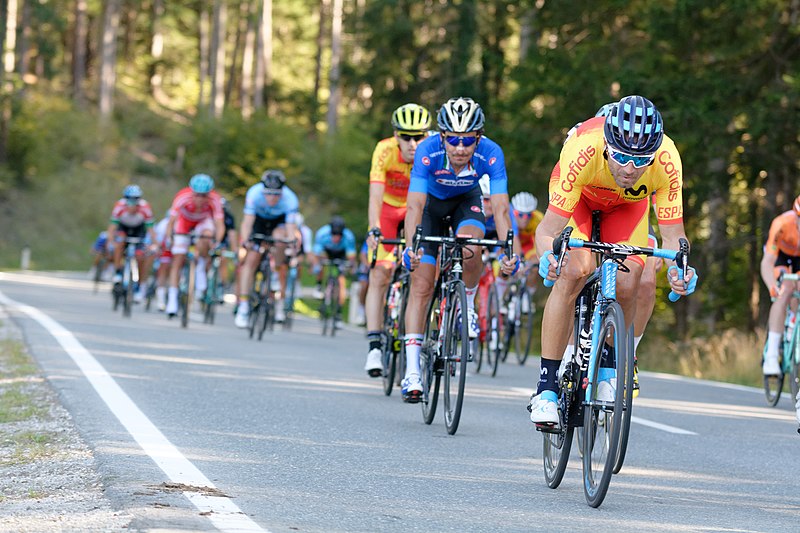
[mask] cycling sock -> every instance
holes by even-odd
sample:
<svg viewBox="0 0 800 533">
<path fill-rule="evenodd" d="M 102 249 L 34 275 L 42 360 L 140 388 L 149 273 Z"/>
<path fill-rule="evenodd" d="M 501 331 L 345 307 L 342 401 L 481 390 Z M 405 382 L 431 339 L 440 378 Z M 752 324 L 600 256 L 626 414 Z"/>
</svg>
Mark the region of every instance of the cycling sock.
<svg viewBox="0 0 800 533">
<path fill-rule="evenodd" d="M 548 390 L 558 393 L 557 372 L 561 362 L 560 360 L 556 360 L 541 358 L 540 377 L 537 388 L 537 394 L 541 394 L 543 391 Z"/>
<path fill-rule="evenodd" d="M 369 342 L 369 350 L 377 349 L 381 349 L 380 335 L 381 331 L 372 331 L 367 333 L 367 338 Z"/>
<path fill-rule="evenodd" d="M 768 334 L 767 345 L 766 357 L 774 359 L 778 358 L 780 342 L 782 337 L 782 333 L 778 332 L 773 332 L 771 330 Z"/>
<path fill-rule="evenodd" d="M 406 375 L 415 374 L 420 375 L 420 355 L 423 336 L 422 334 L 406 334 L 405 337 L 406 361 Z"/>
<path fill-rule="evenodd" d="M 638 348 L 639 343 L 640 343 L 643 337 L 643 335 L 639 335 L 641 336 L 635 336 L 634 339 L 634 359 L 636 359 L 636 355 Z"/>
<path fill-rule="evenodd" d="M 466 293 L 468 309 L 474 311 L 475 298 L 477 290 L 477 285 L 471 288 L 466 288 Z"/>
<path fill-rule="evenodd" d="M 562 359 L 563 360 L 571 360 L 574 356 L 575 351 L 574 349 L 574 345 L 570 344 L 568 344 L 565 349 Z"/>
</svg>

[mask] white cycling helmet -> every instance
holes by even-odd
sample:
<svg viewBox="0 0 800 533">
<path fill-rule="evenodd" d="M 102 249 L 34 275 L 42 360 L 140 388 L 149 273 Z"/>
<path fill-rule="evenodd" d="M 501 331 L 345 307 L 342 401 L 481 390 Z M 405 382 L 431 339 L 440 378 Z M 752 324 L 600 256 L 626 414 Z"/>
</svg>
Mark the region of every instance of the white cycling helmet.
<svg viewBox="0 0 800 533">
<path fill-rule="evenodd" d="M 479 183 L 483 197 L 489 197 L 491 193 L 490 190 L 490 178 L 488 174 L 485 174 L 479 179 Z"/>
<path fill-rule="evenodd" d="M 512 206 L 516 211 L 526 213 L 531 213 L 536 210 L 538 203 L 537 199 L 531 194 L 527 192 L 519 192 L 511 199 Z"/>
</svg>

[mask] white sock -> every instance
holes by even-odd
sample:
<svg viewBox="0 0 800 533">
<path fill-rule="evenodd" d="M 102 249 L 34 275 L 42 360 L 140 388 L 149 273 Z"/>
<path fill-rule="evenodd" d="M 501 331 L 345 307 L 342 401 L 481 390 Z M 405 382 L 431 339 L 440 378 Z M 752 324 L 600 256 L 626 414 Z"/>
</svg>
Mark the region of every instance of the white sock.
<svg viewBox="0 0 800 533">
<path fill-rule="evenodd" d="M 207 287 L 207 274 L 205 268 L 205 258 L 201 257 L 197 257 L 196 279 L 195 286 L 197 292 L 204 292 Z"/>
<path fill-rule="evenodd" d="M 574 347 L 574 345 L 570 344 L 568 344 L 565 349 L 563 356 L 562 355 L 562 360 L 567 360 L 567 361 L 571 360 L 574 356 L 575 352 Z"/>
<path fill-rule="evenodd" d="M 641 341 L 643 337 L 643 335 L 639 335 L 641 336 L 635 336 L 634 339 L 634 358 L 636 358 L 636 355 L 638 350 L 638 346 Z"/>
<path fill-rule="evenodd" d="M 774 332 L 770 331 L 768 334 L 767 345 L 767 350 L 765 356 L 767 359 L 778 360 L 779 348 L 782 336 L 782 333 L 778 332 Z"/>
<path fill-rule="evenodd" d="M 156 296 L 158 301 L 160 302 L 165 301 L 166 293 L 166 287 L 157 287 L 156 290 Z"/>
<path fill-rule="evenodd" d="M 471 288 L 466 288 L 466 295 L 467 299 L 468 309 L 474 311 L 475 298 L 477 291 L 477 285 Z"/>
<path fill-rule="evenodd" d="M 420 375 L 420 355 L 423 336 L 422 334 L 406 334 L 405 337 L 406 363 L 406 376 L 413 374 Z"/>
</svg>

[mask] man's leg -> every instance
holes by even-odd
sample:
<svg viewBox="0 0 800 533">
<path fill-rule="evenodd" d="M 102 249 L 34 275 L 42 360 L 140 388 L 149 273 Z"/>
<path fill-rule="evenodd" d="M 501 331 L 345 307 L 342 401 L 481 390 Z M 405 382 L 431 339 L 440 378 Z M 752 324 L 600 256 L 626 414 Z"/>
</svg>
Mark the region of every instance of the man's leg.
<svg viewBox="0 0 800 533">
<path fill-rule="evenodd" d="M 420 376 L 420 355 L 425 322 L 428 318 L 426 314 L 434 287 L 435 265 L 428 263 L 422 263 L 411 275 L 411 284 L 405 319 L 406 323 L 405 348 L 406 352 L 406 366 L 405 375 L 401 387 L 401 391 L 404 401 L 411 403 L 418 403 L 421 398 L 422 388 Z"/>
<path fill-rule="evenodd" d="M 368 280 L 366 303 L 367 335 L 369 346 L 365 367 L 365 371 L 372 377 L 380 377 L 382 373 L 382 360 L 380 339 L 382 328 L 382 317 L 385 297 L 391 277 L 391 270 L 388 264 L 379 263 L 370 271 Z"/>
<path fill-rule="evenodd" d="M 261 254 L 258 249 L 248 249 L 244 259 L 240 264 L 239 277 L 239 283 L 238 306 L 236 311 L 235 324 L 237 328 L 246 328 L 249 324 L 250 302 L 250 291 L 253 286 L 253 280 L 255 271 L 260 260 Z"/>
</svg>

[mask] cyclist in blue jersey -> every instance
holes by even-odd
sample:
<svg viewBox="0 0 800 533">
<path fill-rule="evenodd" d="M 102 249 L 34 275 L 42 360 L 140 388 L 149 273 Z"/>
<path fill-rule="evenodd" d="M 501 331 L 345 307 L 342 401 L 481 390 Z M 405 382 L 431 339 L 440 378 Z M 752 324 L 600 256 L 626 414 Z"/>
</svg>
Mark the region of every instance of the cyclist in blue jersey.
<svg viewBox="0 0 800 533">
<path fill-rule="evenodd" d="M 239 233 L 240 245 L 246 252 L 240 264 L 238 288 L 239 292 L 239 301 L 235 321 L 236 326 L 240 328 L 248 328 L 249 316 L 249 293 L 252 286 L 254 274 L 261 260 L 261 253 L 258 246 L 251 241 L 252 234 L 261 234 L 280 239 L 290 239 L 295 235 L 299 202 L 295 193 L 286 184 L 286 178 L 281 170 L 268 170 L 263 173 L 260 182 L 250 188 L 246 195 L 242 222 Z M 275 321 L 282 322 L 285 318 L 285 310 L 282 302 L 286 292 L 288 265 L 286 259 L 286 244 L 275 244 L 274 255 L 280 282 L 280 299 L 275 302 Z"/>
<path fill-rule="evenodd" d="M 323 273 L 322 260 L 326 258 L 330 260 L 348 260 L 347 268 L 343 268 L 339 281 L 340 292 L 339 297 L 340 306 L 344 305 L 346 293 L 344 270 L 349 270 L 355 266 L 357 252 L 355 236 L 351 230 L 347 228 L 344 219 L 339 216 L 333 216 L 329 224 L 325 225 L 318 229 L 314 237 L 311 259 L 313 273 L 316 277 L 316 288 L 314 292 L 314 296 L 321 299 L 323 295 L 322 290 L 322 279 Z"/>
<path fill-rule="evenodd" d="M 485 219 L 479 177 L 489 175 L 490 201 L 499 234 L 506 235 L 511 226 L 507 180 L 503 151 L 499 145 L 484 135 L 485 116 L 480 106 L 470 98 L 459 97 L 448 100 L 440 109 L 437 118 L 440 134 L 428 137 L 419 144 L 412 169 L 404 227 L 410 235 L 421 223 L 424 236 L 442 236 L 447 234 L 449 227 L 444 223 L 447 217 L 456 233 L 481 238 L 485 235 Z M 415 256 L 409 243 L 403 254 L 403 262 L 412 272 L 412 283 L 407 307 L 405 344 L 407 360 L 406 372 L 401 387 L 403 399 L 409 403 L 419 403 L 422 391 L 419 359 L 427 310 L 435 284 L 437 250 L 432 247 L 421 249 Z M 474 301 L 482 266 L 480 249 L 469 246 L 470 252 L 465 253 L 463 278 L 467 289 L 468 317 L 470 338 L 477 338 L 479 329 Z M 501 271 L 508 276 L 519 268 L 519 258 L 501 258 Z"/>
</svg>

